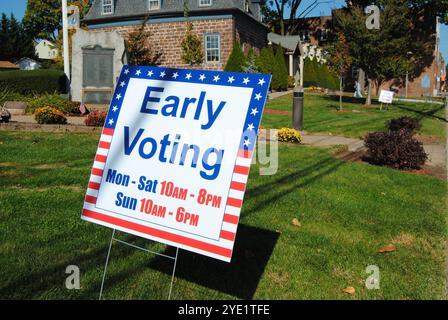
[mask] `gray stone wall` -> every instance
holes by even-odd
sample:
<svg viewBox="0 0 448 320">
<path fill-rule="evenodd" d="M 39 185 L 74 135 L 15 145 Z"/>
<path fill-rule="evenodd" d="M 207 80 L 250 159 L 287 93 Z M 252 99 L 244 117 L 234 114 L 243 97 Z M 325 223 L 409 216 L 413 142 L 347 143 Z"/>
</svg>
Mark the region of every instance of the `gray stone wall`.
<svg viewBox="0 0 448 320">
<path fill-rule="evenodd" d="M 72 100 L 82 102 L 83 98 L 83 90 L 84 86 L 83 81 L 83 70 L 84 66 L 83 61 L 83 48 L 93 48 L 96 46 L 100 46 L 105 49 L 114 49 L 113 64 L 113 87 L 109 88 L 112 90 L 116 86 L 122 66 L 126 63 L 125 50 L 125 43 L 123 38 L 117 31 L 103 32 L 94 32 L 78 29 L 72 39 L 72 61 L 71 92 Z"/>
</svg>

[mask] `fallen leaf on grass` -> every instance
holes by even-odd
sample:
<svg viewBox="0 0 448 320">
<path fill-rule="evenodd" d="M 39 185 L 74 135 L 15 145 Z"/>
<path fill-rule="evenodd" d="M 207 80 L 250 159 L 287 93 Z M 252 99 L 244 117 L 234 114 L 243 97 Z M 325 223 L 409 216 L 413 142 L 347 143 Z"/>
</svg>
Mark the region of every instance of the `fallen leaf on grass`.
<svg viewBox="0 0 448 320">
<path fill-rule="evenodd" d="M 301 224 L 297 218 L 295 218 L 292 220 L 292 224 L 295 226 L 301 227 Z"/>
<path fill-rule="evenodd" d="M 351 295 L 355 294 L 356 291 L 354 287 L 347 287 L 342 290 L 344 293 L 351 294 Z"/>
<path fill-rule="evenodd" d="M 392 244 L 388 244 L 390 245 L 386 245 L 378 249 L 379 254 L 380 253 L 383 253 L 392 252 L 396 250 L 396 247 Z"/>
</svg>

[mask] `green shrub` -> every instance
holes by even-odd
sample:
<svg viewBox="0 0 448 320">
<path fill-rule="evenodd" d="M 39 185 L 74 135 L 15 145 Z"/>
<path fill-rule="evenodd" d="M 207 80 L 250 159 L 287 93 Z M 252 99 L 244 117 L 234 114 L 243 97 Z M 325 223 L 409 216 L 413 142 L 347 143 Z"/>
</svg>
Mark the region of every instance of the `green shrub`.
<svg viewBox="0 0 448 320">
<path fill-rule="evenodd" d="M 25 95 L 32 94 L 39 94 L 55 92 L 66 92 L 65 81 L 65 76 L 63 72 L 56 70 L 48 70 L 43 69 L 39 70 L 26 71 L 24 70 L 0 72 L 0 88 L 5 88 L 13 92 Z"/>
<path fill-rule="evenodd" d="M 107 112 L 96 111 L 92 111 L 94 112 L 89 113 L 85 120 L 85 124 L 88 126 L 102 127 L 104 124 L 105 120 L 107 116 Z"/>
<path fill-rule="evenodd" d="M 275 90 L 287 90 L 288 84 L 288 72 L 284 56 L 282 47 L 279 46 L 275 55 L 274 67 L 274 71 L 272 77 L 272 83 L 273 81 L 272 88 Z"/>
<path fill-rule="evenodd" d="M 243 67 L 242 68 L 243 72 L 248 73 L 259 73 L 260 71 L 257 64 L 256 59 L 257 61 L 257 56 L 253 49 L 251 48 L 248 53 L 246 57 L 246 61 Z"/>
<path fill-rule="evenodd" d="M 240 42 L 236 42 L 230 55 L 225 67 L 224 71 L 231 72 L 242 72 L 243 70 L 243 66 L 244 66 L 246 62 L 246 58 L 243 52 L 239 43 Z"/>
<path fill-rule="evenodd" d="M 80 107 L 81 103 L 79 102 L 74 101 L 66 100 L 63 110 L 66 114 L 75 115 L 79 115 L 81 114 Z"/>
<path fill-rule="evenodd" d="M 35 120 L 40 124 L 66 124 L 67 120 L 64 114 L 60 109 L 54 108 L 50 106 L 46 106 L 46 107 L 39 108 L 35 110 Z"/>
<path fill-rule="evenodd" d="M 34 113 L 35 110 L 42 107 L 46 106 L 50 106 L 58 109 L 64 112 L 66 112 L 67 104 L 68 100 L 64 99 L 64 98 L 57 94 L 42 94 L 44 95 L 34 96 L 28 99 L 27 104 L 26 112 L 29 113 Z"/>
<path fill-rule="evenodd" d="M 317 62 L 315 59 L 311 60 L 309 59 L 305 59 L 304 64 L 304 87 L 314 87 L 318 86 L 317 71 L 318 73 L 317 66 Z"/>
<path fill-rule="evenodd" d="M 2 107 L 6 101 L 22 101 L 26 102 L 27 101 L 28 97 L 19 93 L 13 92 L 9 90 L 6 88 L 0 88 L 0 107 Z"/>
<path fill-rule="evenodd" d="M 290 128 L 281 128 L 280 130 L 279 128 L 277 135 L 278 141 L 282 142 L 286 142 L 299 143 L 302 141 L 302 138 L 300 134 L 297 130 Z"/>
<path fill-rule="evenodd" d="M 262 49 L 259 56 L 257 57 L 256 62 L 259 69 L 262 73 L 267 74 L 273 74 L 274 67 L 274 63 L 273 63 L 275 59 L 274 52 L 271 45 L 267 47 L 263 48 Z"/>
<path fill-rule="evenodd" d="M 338 76 L 333 73 L 328 66 L 324 63 L 319 63 L 316 58 L 312 60 L 308 59 L 305 59 L 304 64 L 304 87 L 318 87 L 336 90 L 338 90 L 339 84 Z"/>
</svg>

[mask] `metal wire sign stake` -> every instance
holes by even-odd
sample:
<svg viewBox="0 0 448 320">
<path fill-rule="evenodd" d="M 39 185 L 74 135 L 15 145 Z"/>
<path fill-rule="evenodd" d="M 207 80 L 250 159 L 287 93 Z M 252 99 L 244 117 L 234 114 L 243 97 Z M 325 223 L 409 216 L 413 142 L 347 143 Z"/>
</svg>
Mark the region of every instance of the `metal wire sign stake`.
<svg viewBox="0 0 448 320">
<path fill-rule="evenodd" d="M 102 298 L 112 245 L 115 241 L 174 261 L 168 300 L 171 299 L 179 248 L 227 262 L 231 261 L 234 243 L 256 139 L 271 79 L 271 75 L 137 66 L 125 66 L 121 71 L 97 149 L 86 194 L 81 219 L 113 229 L 106 260 L 100 292 Z M 146 249 L 116 238 L 117 230 L 176 247 L 176 256 L 170 256 Z"/>
<path fill-rule="evenodd" d="M 172 291 L 174 280 L 175 272 L 177 264 L 178 254 L 179 248 L 176 248 L 176 253 L 174 257 L 140 247 L 124 241 L 115 238 L 115 228 L 113 230 L 109 246 L 106 260 L 100 289 L 99 300 L 101 300 L 108 266 L 113 240 L 118 242 L 140 250 L 170 259 L 174 260 L 174 264 L 171 279 L 168 297 L 168 301 L 171 299 Z"/>
</svg>

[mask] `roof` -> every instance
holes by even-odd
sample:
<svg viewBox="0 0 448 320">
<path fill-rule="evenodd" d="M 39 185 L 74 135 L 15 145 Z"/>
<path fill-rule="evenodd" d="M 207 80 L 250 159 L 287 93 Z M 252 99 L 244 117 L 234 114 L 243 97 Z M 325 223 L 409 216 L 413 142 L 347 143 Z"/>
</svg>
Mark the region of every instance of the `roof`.
<svg viewBox="0 0 448 320">
<path fill-rule="evenodd" d="M 268 41 L 277 45 L 279 45 L 284 48 L 294 52 L 299 48 L 300 52 L 303 53 L 300 37 L 299 35 L 293 36 L 284 36 L 274 33 L 269 33 L 268 36 Z"/>
<path fill-rule="evenodd" d="M 84 18 L 83 21 L 87 23 L 92 23 L 103 20 L 112 20 L 136 17 L 143 17 L 147 15 L 154 16 L 183 16 L 184 9 L 182 0 L 165 0 L 161 1 L 161 9 L 150 11 L 148 7 L 149 0 L 115 0 L 114 5 L 114 9 L 112 14 L 102 14 L 102 0 L 94 0 L 94 1 L 89 11 Z M 251 0 L 249 3 L 249 13 L 245 13 L 245 0 L 212 0 L 212 6 L 199 6 L 199 0 L 188 0 L 189 10 L 190 15 L 207 14 L 218 11 L 238 10 L 259 21 L 260 13 L 259 5 L 265 0 Z"/>
<path fill-rule="evenodd" d="M 8 61 L 0 61 L 0 69 L 18 69 L 20 68 L 16 65 Z"/>
<path fill-rule="evenodd" d="M 23 61 L 27 60 L 35 63 L 39 65 L 40 65 L 42 64 L 37 61 L 31 58 L 27 57 L 24 57 L 20 59 L 16 62 L 17 65 L 21 63 Z"/>
<path fill-rule="evenodd" d="M 54 46 L 54 43 L 53 42 L 46 39 L 42 39 L 44 40 L 36 41 L 35 42 L 36 46 L 42 44 L 46 43 L 51 45 Z"/>
</svg>

